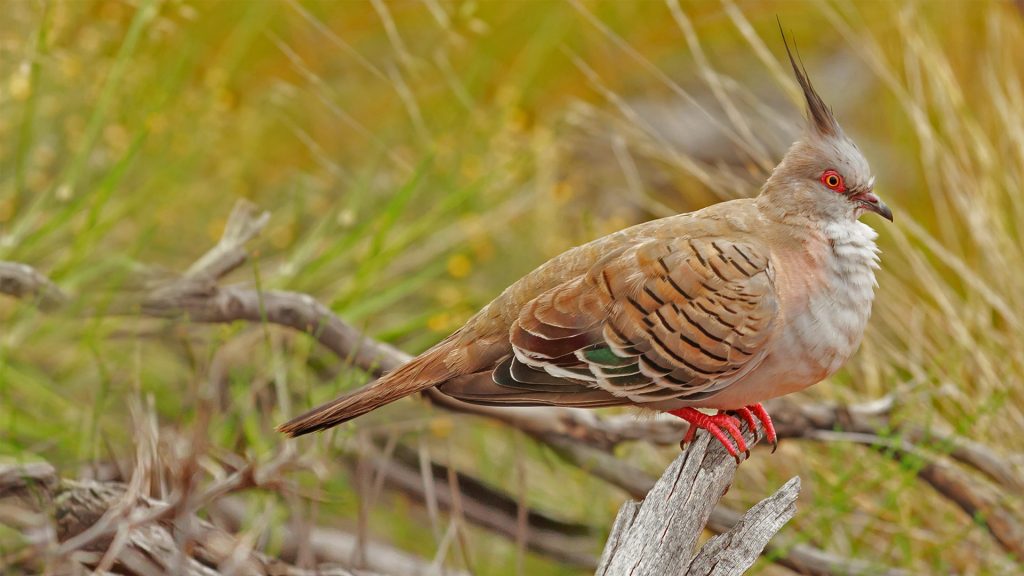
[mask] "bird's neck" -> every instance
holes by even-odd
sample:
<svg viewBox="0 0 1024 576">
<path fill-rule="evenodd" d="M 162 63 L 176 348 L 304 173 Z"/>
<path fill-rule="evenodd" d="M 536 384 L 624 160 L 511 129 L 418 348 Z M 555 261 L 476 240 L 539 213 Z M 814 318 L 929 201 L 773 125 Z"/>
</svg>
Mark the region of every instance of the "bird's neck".
<svg viewBox="0 0 1024 576">
<path fill-rule="evenodd" d="M 818 270 L 821 279 L 839 291 L 845 286 L 849 286 L 851 299 L 870 305 L 875 284 L 874 272 L 879 266 L 879 251 L 875 242 L 878 234 L 870 227 L 856 219 L 826 222 L 808 222 L 803 218 L 784 220 L 786 233 L 798 243 L 794 246 L 804 255 L 798 258 L 811 258 L 812 262 L 807 262 L 811 269 Z"/>
<path fill-rule="evenodd" d="M 794 227 L 802 227 L 817 231 L 822 228 L 822 219 L 807 208 L 811 202 L 809 198 L 801 198 L 805 195 L 782 193 L 777 191 L 778 186 L 773 186 L 773 182 L 769 181 L 768 185 L 754 201 L 761 216 L 769 221 Z"/>
</svg>

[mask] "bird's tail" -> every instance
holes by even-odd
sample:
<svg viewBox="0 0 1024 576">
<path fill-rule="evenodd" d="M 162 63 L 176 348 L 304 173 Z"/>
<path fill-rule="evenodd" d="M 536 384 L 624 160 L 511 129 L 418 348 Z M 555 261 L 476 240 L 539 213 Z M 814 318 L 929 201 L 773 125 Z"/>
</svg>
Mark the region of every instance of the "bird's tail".
<svg viewBox="0 0 1024 576">
<path fill-rule="evenodd" d="M 370 384 L 317 407 L 278 426 L 277 430 L 292 437 L 330 428 L 355 418 L 404 397 L 440 384 L 455 375 L 446 366 L 444 361 L 448 351 L 448 341 L 444 341 L 394 371 L 383 376 Z"/>
</svg>

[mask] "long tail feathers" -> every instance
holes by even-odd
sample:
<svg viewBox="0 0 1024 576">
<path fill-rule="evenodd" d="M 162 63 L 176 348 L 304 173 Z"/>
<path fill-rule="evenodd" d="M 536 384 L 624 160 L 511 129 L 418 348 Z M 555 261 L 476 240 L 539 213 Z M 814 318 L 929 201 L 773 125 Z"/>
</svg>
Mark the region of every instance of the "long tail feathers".
<svg viewBox="0 0 1024 576">
<path fill-rule="evenodd" d="M 370 384 L 311 410 L 277 427 L 278 431 L 293 437 L 333 427 L 404 397 L 437 385 L 453 376 L 444 363 L 446 348 L 441 344 Z"/>
</svg>

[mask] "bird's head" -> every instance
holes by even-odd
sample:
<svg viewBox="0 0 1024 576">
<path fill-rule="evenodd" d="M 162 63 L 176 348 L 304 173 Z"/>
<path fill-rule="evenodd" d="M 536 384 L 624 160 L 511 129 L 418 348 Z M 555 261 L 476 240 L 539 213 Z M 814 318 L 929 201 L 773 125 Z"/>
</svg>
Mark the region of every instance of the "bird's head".
<svg viewBox="0 0 1024 576">
<path fill-rule="evenodd" d="M 866 159 L 856 145 L 842 130 L 831 111 L 812 86 L 805 72 L 795 61 L 786 42 L 786 51 L 808 107 L 807 121 L 803 136 L 791 146 L 762 189 L 759 203 L 773 213 L 785 218 L 798 218 L 820 223 L 853 221 L 866 212 L 873 212 L 891 221 L 893 217 L 891 211 L 873 192 L 874 178 Z"/>
</svg>

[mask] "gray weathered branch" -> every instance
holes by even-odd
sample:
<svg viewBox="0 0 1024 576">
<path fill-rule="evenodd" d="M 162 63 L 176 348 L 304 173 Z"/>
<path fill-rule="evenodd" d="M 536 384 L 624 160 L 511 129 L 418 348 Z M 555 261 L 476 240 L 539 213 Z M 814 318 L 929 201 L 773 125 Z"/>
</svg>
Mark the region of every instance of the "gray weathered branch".
<svg viewBox="0 0 1024 576">
<path fill-rule="evenodd" d="M 261 211 L 252 203 L 246 200 L 239 200 L 234 206 L 229 216 L 219 242 L 210 250 L 196 261 L 184 274 L 184 278 L 193 278 L 220 279 L 246 262 L 249 255 L 246 244 L 260 233 L 269 221 L 271 214 L 267 211 Z"/>
<path fill-rule="evenodd" d="M 47 311 L 59 308 L 67 301 L 67 297 L 53 282 L 30 266 L 24 264 L 11 262 L 0 262 L 0 293 L 19 299 L 34 300 L 41 310 Z"/>
<path fill-rule="evenodd" d="M 795 477 L 773 496 L 754 507 L 731 529 L 709 541 L 695 554 L 695 547 L 718 502 L 733 480 L 737 464 L 710 435 L 702 435 L 669 466 L 641 503 L 628 502 L 620 509 L 597 570 L 599 576 L 693 574 L 739 575 L 743 573 L 756 559 L 772 537 L 795 514 L 795 503 L 799 490 L 799 479 Z"/>
<path fill-rule="evenodd" d="M 90 530 L 114 509 L 123 505 L 127 492 L 126 485 L 114 482 L 60 480 L 52 467 L 43 462 L 21 466 L 0 466 L 0 511 L 5 512 L 4 523 L 17 526 L 35 540 L 31 543 L 41 552 L 32 558 L 4 558 L 0 566 L 6 574 L 4 566 L 43 559 L 59 562 L 47 566 L 47 572 L 80 572 L 82 568 L 92 570 L 104 565 L 104 559 L 113 549 L 116 553 L 110 565 L 120 574 L 180 574 L 186 576 L 216 576 L 220 574 L 247 574 L 257 576 L 305 576 L 315 574 L 329 576 L 371 576 L 376 573 L 339 567 L 325 567 L 312 571 L 301 569 L 255 551 L 243 540 L 193 515 L 166 517 L 137 525 L 124 522 L 113 532 L 105 532 L 101 538 L 90 540 L 65 558 L 53 553 L 57 547 Z M 168 503 L 141 496 L 130 504 L 135 511 L 163 510 L 171 507 Z M 182 548 L 182 537 L 190 542 L 187 553 Z"/>
<path fill-rule="evenodd" d="M 722 576 L 740 574 L 753 564 L 765 548 L 769 541 L 795 514 L 800 485 L 800 478 L 795 476 L 771 496 L 763 500 L 745 513 L 732 529 L 717 535 L 704 544 L 691 562 L 687 573 L 691 576 Z"/>
<path fill-rule="evenodd" d="M 836 574 L 847 576 L 906 576 L 906 572 L 881 566 L 876 563 L 843 557 L 794 540 L 780 533 L 765 549 L 765 553 L 777 563 L 790 569 L 799 574 L 818 576 L 830 576 Z M 655 479 L 636 467 L 616 459 L 609 453 L 563 437 L 548 437 L 545 441 L 557 451 L 563 458 L 607 482 L 620 488 L 635 498 L 644 498 L 655 484 Z M 742 514 L 720 504 L 713 511 L 706 527 L 711 531 L 720 534 L 730 530 L 740 522 Z"/>
</svg>

